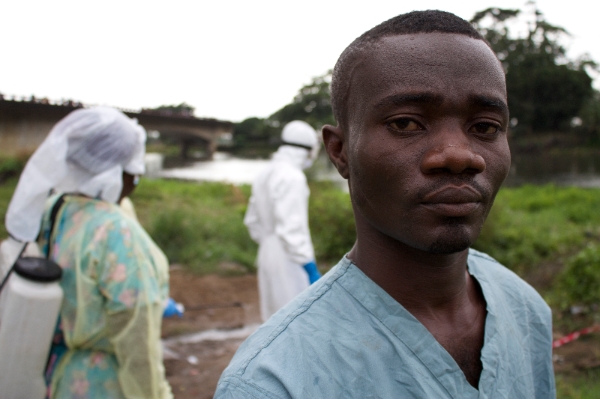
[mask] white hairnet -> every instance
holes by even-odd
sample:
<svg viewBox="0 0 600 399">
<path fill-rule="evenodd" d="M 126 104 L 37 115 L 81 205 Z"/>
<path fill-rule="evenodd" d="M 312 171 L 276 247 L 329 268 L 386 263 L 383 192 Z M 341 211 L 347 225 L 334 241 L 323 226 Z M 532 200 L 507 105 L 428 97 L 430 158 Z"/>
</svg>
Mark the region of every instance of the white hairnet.
<svg viewBox="0 0 600 399">
<path fill-rule="evenodd" d="M 45 202 L 50 191 L 78 193 L 115 203 L 119 198 L 122 188 L 122 171 L 132 174 L 143 174 L 146 133 L 142 126 L 116 109 L 107 107 L 97 107 L 88 109 L 80 109 L 72 112 L 55 125 L 47 137 L 30 158 L 25 167 L 9 205 L 5 221 L 8 232 L 15 238 L 22 241 L 34 241 L 39 232 Z"/>
</svg>

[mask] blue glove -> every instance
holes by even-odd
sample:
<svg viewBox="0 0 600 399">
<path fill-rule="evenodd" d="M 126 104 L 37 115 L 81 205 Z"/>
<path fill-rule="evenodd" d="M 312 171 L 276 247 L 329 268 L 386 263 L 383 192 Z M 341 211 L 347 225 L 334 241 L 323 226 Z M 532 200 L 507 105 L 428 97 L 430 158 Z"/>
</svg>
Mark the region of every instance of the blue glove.
<svg viewBox="0 0 600 399">
<path fill-rule="evenodd" d="M 183 304 L 175 302 L 174 298 L 169 298 L 167 301 L 164 309 L 163 318 L 168 318 L 176 315 L 181 318 L 182 317 L 184 312 L 184 308 Z"/>
<path fill-rule="evenodd" d="M 321 276 L 320 272 L 318 270 L 315 261 L 310 261 L 312 262 L 309 262 L 304 265 L 303 266 L 306 271 L 308 275 L 310 284 L 312 284 L 318 280 Z"/>
</svg>

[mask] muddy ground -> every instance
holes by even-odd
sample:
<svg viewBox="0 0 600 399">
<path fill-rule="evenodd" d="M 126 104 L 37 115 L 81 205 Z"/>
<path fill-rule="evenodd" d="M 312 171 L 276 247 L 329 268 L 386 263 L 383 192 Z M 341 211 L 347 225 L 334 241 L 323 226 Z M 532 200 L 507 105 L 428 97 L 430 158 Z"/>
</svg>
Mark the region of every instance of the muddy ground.
<svg viewBox="0 0 600 399">
<path fill-rule="evenodd" d="M 171 270 L 170 283 L 171 297 L 185 305 L 186 311 L 183 318 L 164 319 L 163 324 L 163 340 L 167 342 L 167 352 L 165 356 L 166 373 L 176 399 L 204 399 L 212 398 L 220 375 L 241 343 L 244 338 L 237 338 L 222 339 L 224 336 L 215 336 L 220 340 L 205 339 L 195 343 L 177 342 L 177 338 L 188 337 L 193 333 L 204 332 L 213 330 L 224 331 L 225 338 L 230 331 L 236 332 L 246 326 L 256 326 L 260 321 L 256 275 L 250 275 L 223 277 L 217 275 L 197 276 L 178 268 Z M 248 335 L 243 330 L 241 336 Z"/>
<path fill-rule="evenodd" d="M 256 275 L 224 277 L 216 275 L 198 276 L 189 273 L 180 268 L 174 268 L 171 272 L 171 296 L 186 306 L 185 316 L 181 319 L 168 319 L 163 321 L 163 338 L 166 343 L 165 365 L 168 379 L 172 387 L 176 399 L 205 399 L 212 398 L 219 376 L 243 340 L 260 323 Z M 555 371 L 565 377 L 573 377 L 586 370 L 600 368 L 600 333 L 595 333 L 579 339 L 554 350 Z M 560 334 L 556 333 L 554 338 L 559 338 Z"/>
</svg>

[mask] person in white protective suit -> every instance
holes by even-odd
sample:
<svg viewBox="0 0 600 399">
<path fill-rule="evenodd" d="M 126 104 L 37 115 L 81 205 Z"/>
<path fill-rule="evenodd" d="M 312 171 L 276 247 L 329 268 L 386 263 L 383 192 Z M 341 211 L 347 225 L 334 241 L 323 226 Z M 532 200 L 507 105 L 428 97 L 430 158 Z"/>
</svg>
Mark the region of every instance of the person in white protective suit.
<svg viewBox="0 0 600 399">
<path fill-rule="evenodd" d="M 282 132 L 282 144 L 274 154 L 270 163 L 258 176 L 252 186 L 252 193 L 244 220 L 252 239 L 259 244 L 257 260 L 261 318 L 265 321 L 307 287 L 321 277 L 316 265 L 314 252 L 308 224 L 308 199 L 310 194 L 305 175 L 302 170 L 311 166 L 318 152 L 319 144 L 315 130 L 304 121 L 292 121 L 285 126 Z"/>
</svg>

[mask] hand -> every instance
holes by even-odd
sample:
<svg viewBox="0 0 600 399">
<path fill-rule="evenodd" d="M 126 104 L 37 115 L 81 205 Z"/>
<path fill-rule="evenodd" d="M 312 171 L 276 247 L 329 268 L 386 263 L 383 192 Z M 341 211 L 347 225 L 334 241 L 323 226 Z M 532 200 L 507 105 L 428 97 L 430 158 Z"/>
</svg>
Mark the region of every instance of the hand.
<svg viewBox="0 0 600 399">
<path fill-rule="evenodd" d="M 167 318 L 172 317 L 176 315 L 181 318 L 183 316 L 184 312 L 184 305 L 180 303 L 175 302 L 174 298 L 169 298 L 166 303 L 165 307 L 164 308 L 163 318 Z"/>
<path fill-rule="evenodd" d="M 312 261 L 307 263 L 303 266 L 306 271 L 308 275 L 310 284 L 312 284 L 318 280 L 321 276 L 321 275 L 314 260 Z"/>
</svg>

